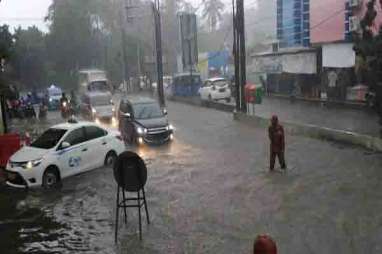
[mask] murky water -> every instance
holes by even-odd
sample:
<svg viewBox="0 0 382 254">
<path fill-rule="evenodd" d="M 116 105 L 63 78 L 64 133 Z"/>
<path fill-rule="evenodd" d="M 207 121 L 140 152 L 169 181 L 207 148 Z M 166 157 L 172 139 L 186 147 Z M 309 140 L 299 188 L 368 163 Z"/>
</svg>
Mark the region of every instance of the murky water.
<svg viewBox="0 0 382 254">
<path fill-rule="evenodd" d="M 281 253 L 303 254 L 308 253 L 381 253 L 382 231 L 381 201 L 382 185 L 382 156 L 356 148 L 287 135 L 287 161 L 290 168 L 286 173 L 269 174 L 267 170 L 268 156 L 268 144 L 265 129 L 255 129 L 232 122 L 231 115 L 217 111 L 169 103 L 170 116 L 176 128 L 176 140 L 171 145 L 156 147 L 143 147 L 136 150 L 144 159 L 148 168 L 148 179 L 146 188 L 151 224 L 147 225 L 143 218 L 143 241 L 139 241 L 137 211 L 133 208 L 128 210 L 127 224 L 120 218 L 118 243 L 114 244 L 116 185 L 110 168 L 101 168 L 64 180 L 61 189 L 50 191 L 33 191 L 25 192 L 0 189 L 0 253 L 228 253 L 250 253 L 253 240 L 257 234 L 270 233 L 277 242 Z"/>
</svg>

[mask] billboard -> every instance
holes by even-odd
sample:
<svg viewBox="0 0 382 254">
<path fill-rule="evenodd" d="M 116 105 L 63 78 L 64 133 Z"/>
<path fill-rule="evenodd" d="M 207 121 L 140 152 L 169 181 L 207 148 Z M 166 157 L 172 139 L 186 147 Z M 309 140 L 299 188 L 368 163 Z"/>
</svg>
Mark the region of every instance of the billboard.
<svg viewBox="0 0 382 254">
<path fill-rule="evenodd" d="M 183 67 L 187 69 L 191 66 L 194 66 L 198 61 L 197 33 L 196 14 L 186 13 L 183 12 L 179 14 L 178 13 L 180 42 L 181 44 L 181 51 Z"/>
</svg>

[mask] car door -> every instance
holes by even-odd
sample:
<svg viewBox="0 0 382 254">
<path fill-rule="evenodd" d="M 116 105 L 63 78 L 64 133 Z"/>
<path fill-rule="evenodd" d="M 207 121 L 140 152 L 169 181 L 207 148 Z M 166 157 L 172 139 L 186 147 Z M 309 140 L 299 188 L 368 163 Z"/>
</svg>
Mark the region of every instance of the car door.
<svg viewBox="0 0 382 254">
<path fill-rule="evenodd" d="M 68 133 L 64 138 L 58 149 L 58 164 L 61 170 L 61 176 L 64 177 L 82 172 L 86 168 L 87 156 L 88 148 L 85 143 L 85 136 L 84 127 L 79 128 L 75 129 Z M 70 146 L 64 149 L 61 149 L 62 142 L 66 142 L 70 144 Z"/>
<path fill-rule="evenodd" d="M 121 100 L 118 113 L 119 129 L 119 130 L 124 138 L 126 138 L 127 134 L 126 132 L 127 118 L 126 113 L 128 113 L 127 107 L 127 103 Z"/>
<path fill-rule="evenodd" d="M 106 130 L 96 126 L 87 126 L 85 127 L 86 139 L 86 143 L 91 149 L 89 152 L 88 156 L 89 164 L 87 169 L 85 170 L 90 170 L 101 166 L 104 164 L 104 160 L 108 151 L 108 142 L 110 142 L 111 141 L 107 139 L 107 134 Z"/>
<path fill-rule="evenodd" d="M 127 109 L 127 113 L 131 116 L 130 117 L 126 117 L 126 128 L 125 126 L 126 133 L 130 143 L 132 143 L 134 140 L 135 130 L 134 119 L 134 115 L 133 108 L 131 104 L 127 104 L 126 111 Z"/>
</svg>

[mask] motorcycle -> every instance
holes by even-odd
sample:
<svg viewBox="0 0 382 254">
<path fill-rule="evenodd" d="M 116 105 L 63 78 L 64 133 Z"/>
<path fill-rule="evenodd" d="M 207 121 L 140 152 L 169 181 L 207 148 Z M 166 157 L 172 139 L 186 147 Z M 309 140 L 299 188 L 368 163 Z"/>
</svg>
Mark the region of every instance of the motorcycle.
<svg viewBox="0 0 382 254">
<path fill-rule="evenodd" d="M 31 102 L 27 102 L 27 103 L 23 105 L 23 109 L 24 117 L 29 118 L 36 118 L 36 113 L 33 106 Z"/>
<path fill-rule="evenodd" d="M 75 114 L 75 111 L 72 104 L 70 100 L 66 101 L 63 101 L 61 104 L 61 114 L 62 118 L 66 119 Z"/>
</svg>

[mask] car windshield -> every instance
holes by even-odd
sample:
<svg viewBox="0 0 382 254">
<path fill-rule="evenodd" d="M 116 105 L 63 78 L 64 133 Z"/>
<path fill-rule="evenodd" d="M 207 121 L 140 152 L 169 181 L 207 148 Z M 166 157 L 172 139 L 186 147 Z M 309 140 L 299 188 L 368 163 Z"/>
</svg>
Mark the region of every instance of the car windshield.
<svg viewBox="0 0 382 254">
<path fill-rule="evenodd" d="M 91 82 L 88 87 L 89 91 L 108 91 L 108 86 L 106 82 L 104 81 L 93 81 L 95 82 Z"/>
<path fill-rule="evenodd" d="M 215 85 L 221 87 L 225 86 L 229 83 L 228 82 L 227 80 L 219 80 L 212 83 Z"/>
<path fill-rule="evenodd" d="M 50 149 L 57 145 L 57 144 L 66 132 L 68 130 L 62 129 L 51 128 L 46 131 L 30 145 L 33 147 L 44 149 Z"/>
<path fill-rule="evenodd" d="M 111 105 L 111 98 L 107 96 L 100 96 L 98 97 L 92 98 L 91 101 L 91 105 L 94 106 L 102 106 Z"/>
<path fill-rule="evenodd" d="M 140 103 L 142 104 L 138 104 L 134 105 L 134 117 L 137 119 L 145 119 L 158 118 L 163 116 L 163 113 L 158 104 L 154 103 Z"/>
</svg>

